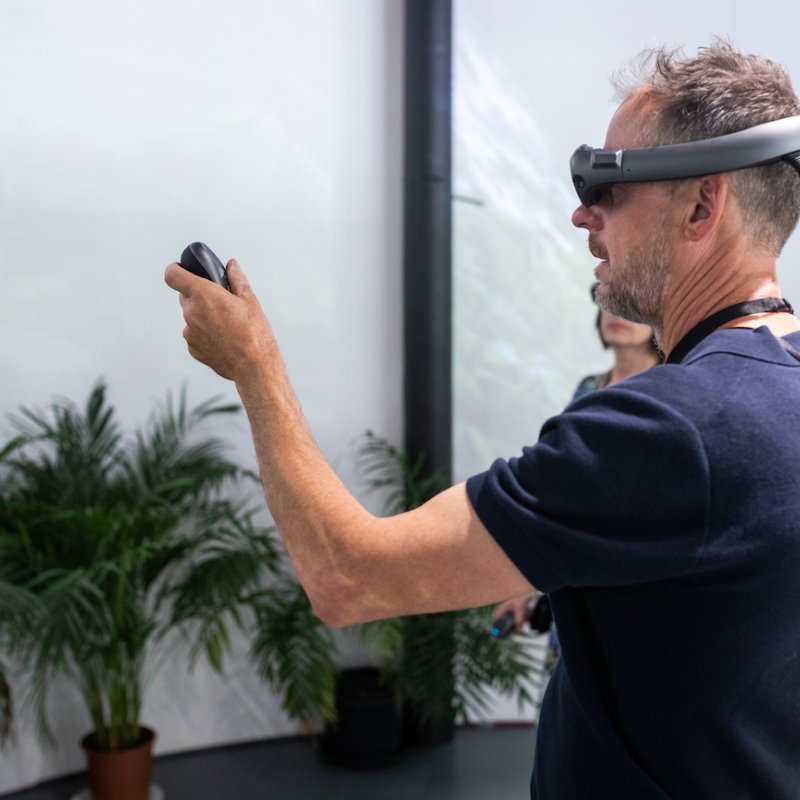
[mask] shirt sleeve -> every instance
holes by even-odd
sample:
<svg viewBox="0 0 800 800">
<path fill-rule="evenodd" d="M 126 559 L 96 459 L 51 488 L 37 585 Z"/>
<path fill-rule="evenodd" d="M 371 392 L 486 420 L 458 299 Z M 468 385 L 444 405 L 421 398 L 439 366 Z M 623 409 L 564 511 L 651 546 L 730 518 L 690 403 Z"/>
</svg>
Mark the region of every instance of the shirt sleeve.
<svg viewBox="0 0 800 800">
<path fill-rule="evenodd" d="M 696 428 L 675 409 L 647 394 L 620 385 L 592 393 L 570 405 L 565 412 L 544 424 L 538 444 L 524 449 L 521 457 L 496 461 L 489 470 L 467 480 L 468 495 L 479 517 L 509 557 L 534 586 L 548 593 L 567 586 L 577 587 L 630 585 L 689 574 L 701 553 L 707 534 L 709 511 L 709 471 L 705 452 Z"/>
</svg>

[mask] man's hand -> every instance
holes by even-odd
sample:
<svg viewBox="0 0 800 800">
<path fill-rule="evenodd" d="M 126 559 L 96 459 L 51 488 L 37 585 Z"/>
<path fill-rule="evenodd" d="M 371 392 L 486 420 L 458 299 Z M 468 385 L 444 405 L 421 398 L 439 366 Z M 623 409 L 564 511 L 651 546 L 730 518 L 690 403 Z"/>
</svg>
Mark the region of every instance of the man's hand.
<svg viewBox="0 0 800 800">
<path fill-rule="evenodd" d="M 514 627 L 512 631 L 516 633 L 522 632 L 530 614 L 532 604 L 536 598 L 536 594 L 528 593 L 524 595 L 516 597 L 497 606 L 494 611 L 492 617 L 494 621 L 498 620 L 507 612 L 512 612 L 514 619 Z"/>
<path fill-rule="evenodd" d="M 165 270 L 165 283 L 180 293 L 180 300 L 186 325 L 183 332 L 190 354 L 223 377 L 234 381 L 256 363 L 264 363 L 275 350 L 276 345 L 272 329 L 238 262 L 232 259 L 227 263 L 227 275 L 231 292 L 212 282 L 194 275 L 175 263 L 170 264 Z"/>
</svg>

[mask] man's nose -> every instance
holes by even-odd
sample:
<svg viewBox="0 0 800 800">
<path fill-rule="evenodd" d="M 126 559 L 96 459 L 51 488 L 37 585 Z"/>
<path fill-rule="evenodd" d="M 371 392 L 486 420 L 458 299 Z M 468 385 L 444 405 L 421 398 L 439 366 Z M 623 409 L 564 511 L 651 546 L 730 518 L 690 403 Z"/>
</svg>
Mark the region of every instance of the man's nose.
<svg viewBox="0 0 800 800">
<path fill-rule="evenodd" d="M 588 207 L 581 204 L 575 210 L 572 215 L 571 220 L 573 225 L 578 228 L 582 228 L 591 231 L 599 230 L 602 226 L 599 215 L 593 207 Z"/>
</svg>

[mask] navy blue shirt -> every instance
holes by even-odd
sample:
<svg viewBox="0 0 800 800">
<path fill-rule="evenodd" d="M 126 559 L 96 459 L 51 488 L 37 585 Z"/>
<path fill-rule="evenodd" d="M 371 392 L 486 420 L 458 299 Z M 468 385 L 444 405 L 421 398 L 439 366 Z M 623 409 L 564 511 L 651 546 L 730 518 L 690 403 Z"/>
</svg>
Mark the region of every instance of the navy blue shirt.
<svg viewBox="0 0 800 800">
<path fill-rule="evenodd" d="M 704 340 L 678 365 L 662 365 L 577 400 L 543 426 L 538 443 L 510 461 L 500 460 L 467 482 L 469 497 L 483 523 L 531 584 L 550 595 L 563 653 L 543 702 L 530 793 L 537 800 L 725 799 L 773 800 L 800 797 L 800 365 L 767 328 L 720 330 Z M 786 338 L 800 348 L 800 333 Z"/>
</svg>

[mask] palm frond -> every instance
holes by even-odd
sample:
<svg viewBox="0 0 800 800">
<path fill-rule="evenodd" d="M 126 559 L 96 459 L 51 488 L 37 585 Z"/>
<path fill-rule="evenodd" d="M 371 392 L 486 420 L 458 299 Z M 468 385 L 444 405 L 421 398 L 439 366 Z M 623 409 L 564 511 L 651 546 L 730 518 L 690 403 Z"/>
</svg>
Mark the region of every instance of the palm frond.
<svg viewBox="0 0 800 800">
<path fill-rule="evenodd" d="M 282 695 L 282 707 L 292 718 L 306 720 L 318 714 L 328 721 L 335 719 L 335 685 L 338 668 L 333 657 L 334 649 L 331 632 L 315 615 L 305 593 L 298 584 L 276 588 L 264 594 L 257 608 L 258 622 L 250 653 L 261 678 Z"/>
<path fill-rule="evenodd" d="M 392 617 L 362 624 L 358 626 L 359 634 L 363 641 L 374 648 L 377 653 L 389 664 L 396 659 L 403 650 L 406 628 L 407 617 Z"/>
<path fill-rule="evenodd" d="M 488 634 L 493 606 L 469 610 L 460 614 L 455 629 L 457 659 L 454 668 L 458 688 L 457 699 L 459 716 L 467 720 L 484 719 L 489 710 L 487 688 L 491 688 L 505 695 L 514 697 L 520 709 L 527 703 L 533 703 L 537 697 L 544 672 L 545 646 L 541 644 L 541 638 L 528 633 L 518 634 L 500 641 Z"/>
<path fill-rule="evenodd" d="M 364 478 L 368 491 L 385 490 L 384 512 L 388 515 L 394 515 L 420 506 L 434 495 L 447 487 L 444 472 L 440 469 L 429 472 L 424 453 L 412 461 L 408 455 L 400 451 L 386 440 L 369 431 L 365 432 L 363 440 L 357 451 L 357 471 Z"/>
</svg>

